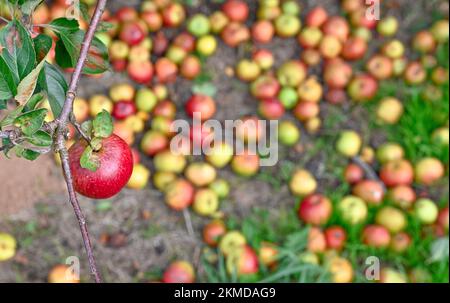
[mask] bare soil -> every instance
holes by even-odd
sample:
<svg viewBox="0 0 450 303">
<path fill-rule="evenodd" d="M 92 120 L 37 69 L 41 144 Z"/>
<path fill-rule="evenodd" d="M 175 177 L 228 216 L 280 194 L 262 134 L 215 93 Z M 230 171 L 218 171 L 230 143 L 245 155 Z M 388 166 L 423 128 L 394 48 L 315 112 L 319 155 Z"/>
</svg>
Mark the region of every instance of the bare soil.
<svg viewBox="0 0 450 303">
<path fill-rule="evenodd" d="M 7 231 L 15 235 L 19 242 L 18 254 L 12 262 L 0 263 L 0 282 L 45 282 L 48 271 L 54 265 L 65 261 L 68 256 L 79 256 L 82 267 L 83 281 L 89 281 L 85 255 L 76 221 L 63 191 L 62 176 L 50 157 L 44 157 L 33 163 L 17 160 L 7 160 L 0 156 L 0 231 Z M 183 214 L 169 210 L 164 203 L 162 195 L 157 191 L 150 188 L 142 191 L 125 190 L 116 197 L 107 201 L 96 201 L 80 198 L 88 220 L 99 265 L 106 281 L 111 282 L 125 282 L 150 281 L 172 259 L 187 259 L 198 264 L 203 244 L 199 237 L 202 225 L 207 221 L 191 213 L 195 234 L 191 237 L 187 231 Z M 339 184 L 330 172 L 330 165 L 339 165 L 340 160 L 320 150 L 314 150 L 314 137 L 304 134 L 300 145 L 292 150 L 280 150 L 280 163 L 275 167 L 264 169 L 263 174 L 269 177 L 247 180 L 237 177 L 227 169 L 219 173 L 231 182 L 232 190 L 231 197 L 222 203 L 221 211 L 244 219 L 255 207 L 270 209 L 275 213 L 283 208 L 292 209 L 296 202 L 290 194 L 285 183 L 275 186 L 272 181 L 280 177 L 280 169 L 287 160 L 298 166 L 305 166 L 313 172 L 320 182 L 320 190 L 332 189 Z M 232 50 L 221 42 L 217 54 L 208 59 L 206 70 L 213 76 L 213 81 L 217 88 L 218 120 L 235 119 L 245 115 L 255 113 L 256 102 L 250 95 L 246 86 L 237 80 L 226 75 L 225 68 L 234 66 L 235 62 L 251 53 L 252 48 L 247 45 Z M 394 1 L 384 1 L 387 5 L 382 15 L 394 14 L 400 18 L 402 31 L 401 39 L 405 40 L 418 28 L 430 20 L 432 11 L 439 9 L 448 15 L 448 2 L 439 0 L 429 1 Z M 368 113 L 362 108 L 348 105 L 339 108 L 323 105 L 322 113 L 325 123 L 324 129 L 320 135 L 333 137 L 338 129 L 346 128 L 359 129 L 369 139 L 371 131 L 367 126 Z M 86 98 L 95 93 L 107 93 L 108 87 L 122 81 L 128 81 L 125 76 L 108 74 L 101 80 L 83 79 L 80 94 Z M 301 50 L 293 40 L 276 39 L 268 46 L 264 46 L 274 51 L 277 63 L 299 56 Z M 191 93 L 191 82 L 180 79 L 170 87 L 172 100 L 176 102 L 180 108 Z M 304 13 L 313 5 L 322 4 L 331 13 L 338 13 L 337 0 L 301 1 Z M 117 248 L 108 247 L 102 244 L 104 234 L 126 234 L 126 240 Z M 210 12 L 217 8 L 217 4 L 198 0 L 198 7 L 189 9 L 190 13 L 197 11 Z M 124 5 L 134 5 L 140 2 L 134 0 L 109 1 L 112 10 Z M 378 134 L 369 142 L 378 146 L 383 140 L 383 134 Z M 328 125 L 327 121 L 339 117 L 338 122 Z M 256 0 L 251 0 L 251 5 L 255 6 Z M 151 217 L 143 219 L 143 213 Z"/>
</svg>

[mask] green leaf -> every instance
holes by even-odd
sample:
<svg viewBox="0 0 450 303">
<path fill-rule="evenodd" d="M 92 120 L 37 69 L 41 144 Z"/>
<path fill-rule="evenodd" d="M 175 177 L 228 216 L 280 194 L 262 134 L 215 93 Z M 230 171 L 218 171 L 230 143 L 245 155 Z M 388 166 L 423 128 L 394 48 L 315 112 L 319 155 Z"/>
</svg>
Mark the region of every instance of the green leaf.
<svg viewBox="0 0 450 303">
<path fill-rule="evenodd" d="M 48 98 L 52 112 L 55 117 L 59 116 L 66 98 L 66 94 L 68 89 L 67 83 L 63 75 L 59 69 L 49 63 L 45 63 L 38 80 L 38 84 L 42 90 L 47 93 Z"/>
<path fill-rule="evenodd" d="M 21 4 L 21 10 L 24 14 L 29 15 L 31 15 L 34 11 L 43 1 L 44 0 L 26 0 L 21 2 L 24 4 Z"/>
<path fill-rule="evenodd" d="M 47 109 L 39 109 L 28 112 L 21 115 L 17 117 L 14 121 L 15 126 L 20 128 L 23 134 L 27 136 L 31 136 L 37 132 L 42 126 L 44 122 L 45 117 L 47 113 Z"/>
<path fill-rule="evenodd" d="M 21 153 L 21 157 L 25 158 L 26 159 L 32 161 L 36 160 L 40 155 L 40 153 L 29 149 L 22 149 Z"/>
<path fill-rule="evenodd" d="M 17 117 L 22 113 L 24 107 L 23 105 L 21 106 L 17 106 L 16 108 L 6 115 L 6 116 L 0 123 L 0 129 L 3 127 L 7 126 L 12 125 Z"/>
<path fill-rule="evenodd" d="M 64 34 L 64 35 L 76 32 L 79 30 L 79 24 L 77 20 L 73 19 L 62 18 L 58 18 L 58 19 L 53 20 L 49 25 L 51 29 L 59 34 Z"/>
<path fill-rule="evenodd" d="M 30 35 L 19 20 L 11 20 L 0 32 L 0 43 L 4 48 L 1 53 L 1 55 L 12 73 L 17 83 L 28 75 L 33 69 L 36 63 L 36 55 L 33 46 L 33 42 Z"/>
<path fill-rule="evenodd" d="M 217 92 L 217 88 L 216 87 L 213 83 L 209 82 L 204 82 L 206 83 L 196 84 L 194 85 L 192 89 L 193 93 L 196 94 L 200 94 L 208 96 L 213 97 L 215 96 Z"/>
<path fill-rule="evenodd" d="M 81 128 L 84 133 L 87 134 L 91 134 L 93 129 L 93 125 L 92 120 L 88 120 L 86 121 L 81 124 Z"/>
<path fill-rule="evenodd" d="M 72 33 L 62 32 L 58 34 L 60 39 L 56 45 L 56 61 L 62 68 L 74 68 L 80 55 L 82 45 L 85 33 L 84 31 L 80 30 Z M 107 47 L 95 36 L 92 41 L 83 70 L 84 74 L 99 74 L 105 72 L 109 67 L 109 56 Z"/>
<path fill-rule="evenodd" d="M 111 116 L 106 110 L 104 110 L 98 114 L 93 121 L 93 134 L 95 137 L 104 138 L 108 138 L 113 132 L 113 124 Z"/>
<path fill-rule="evenodd" d="M 3 58 L 4 57 L 0 56 L 0 100 L 7 100 L 11 98 L 15 95 L 17 91 L 16 89 L 17 85 L 13 75 L 9 67 L 6 62 Z"/>
<path fill-rule="evenodd" d="M 52 145 L 53 141 L 51 136 L 47 133 L 41 130 L 39 130 L 29 138 L 27 138 L 27 141 L 32 144 L 39 147 L 47 147 Z"/>
<path fill-rule="evenodd" d="M 37 60 L 39 62 L 43 60 L 47 55 L 51 49 L 53 41 L 51 37 L 47 35 L 43 34 L 40 34 L 34 38 L 33 41 L 35 51 Z"/>
<path fill-rule="evenodd" d="M 27 111 L 29 111 L 34 110 L 39 103 L 44 100 L 44 96 L 42 93 L 38 93 L 31 97 L 30 99 L 25 106 L 24 110 Z"/>
<path fill-rule="evenodd" d="M 40 73 L 45 63 L 45 60 L 42 60 L 36 67 L 36 68 L 31 71 L 19 84 L 17 90 L 17 96 L 16 94 L 15 99 L 19 104 L 19 105 L 23 105 L 27 103 L 28 101 L 32 96 L 36 88 L 36 87 Z"/>
<path fill-rule="evenodd" d="M 0 100 L 0 110 L 2 110 L 6 109 L 7 105 L 7 100 Z"/>
<path fill-rule="evenodd" d="M 5 147 L 3 151 L 4 155 L 8 158 L 10 158 L 9 155 L 9 153 L 14 146 L 13 147 L 11 140 L 9 138 L 6 138 L 2 139 L 2 146 Z"/>
<path fill-rule="evenodd" d="M 99 157 L 95 154 L 90 146 L 87 146 L 80 159 L 80 164 L 82 168 L 90 170 L 95 172 L 100 166 L 100 162 Z"/>
</svg>

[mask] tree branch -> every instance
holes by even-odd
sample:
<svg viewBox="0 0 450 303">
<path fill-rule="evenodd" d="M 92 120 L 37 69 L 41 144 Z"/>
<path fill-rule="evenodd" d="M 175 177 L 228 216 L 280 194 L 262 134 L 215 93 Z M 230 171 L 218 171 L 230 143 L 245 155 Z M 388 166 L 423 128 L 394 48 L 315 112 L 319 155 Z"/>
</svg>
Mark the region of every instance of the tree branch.
<svg viewBox="0 0 450 303">
<path fill-rule="evenodd" d="M 68 123 L 73 110 L 73 103 L 76 96 L 76 92 L 78 85 L 91 43 L 102 15 L 105 9 L 107 0 L 98 0 L 95 10 L 81 47 L 80 56 L 74 70 L 62 111 L 58 119 L 58 125 L 56 131 L 56 143 L 60 156 L 64 175 L 69 195 L 69 199 L 74 211 L 79 224 L 92 275 L 97 283 L 102 282 L 101 276 L 97 268 L 88 230 L 86 221 L 78 200 L 74 189 L 72 176 L 69 163 L 69 155 L 65 143 L 65 135 Z"/>
</svg>

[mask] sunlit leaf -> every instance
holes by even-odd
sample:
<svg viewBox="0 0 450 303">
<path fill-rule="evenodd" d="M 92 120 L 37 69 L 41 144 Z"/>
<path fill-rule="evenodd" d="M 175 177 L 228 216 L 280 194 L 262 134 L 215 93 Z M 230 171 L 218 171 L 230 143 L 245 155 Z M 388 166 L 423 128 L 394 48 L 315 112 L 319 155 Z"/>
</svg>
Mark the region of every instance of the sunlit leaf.
<svg viewBox="0 0 450 303">
<path fill-rule="evenodd" d="M 29 138 L 26 140 L 30 143 L 36 146 L 41 147 L 47 147 L 52 145 L 53 141 L 51 136 L 47 133 L 41 130 L 39 130 Z"/>
<path fill-rule="evenodd" d="M 15 119 L 20 115 L 24 107 L 22 104 L 21 106 L 17 106 L 15 109 L 8 113 L 0 123 L 0 128 L 11 125 L 13 124 Z"/>
<path fill-rule="evenodd" d="M 19 105 L 24 105 L 30 99 L 34 92 L 35 91 L 38 80 L 38 78 L 43 67 L 45 63 L 45 60 L 42 60 L 36 67 L 36 68 L 31 71 L 30 74 L 25 77 L 19 84 L 15 98 Z"/>
<path fill-rule="evenodd" d="M 91 171 L 96 171 L 100 166 L 100 162 L 99 158 L 95 153 L 90 146 L 87 146 L 80 159 L 80 164 L 82 168 L 87 169 Z"/>
<path fill-rule="evenodd" d="M 58 19 L 53 20 L 49 25 L 51 29 L 55 31 L 59 34 L 64 34 L 64 35 L 79 31 L 79 24 L 77 20 L 73 19 L 62 18 L 58 18 Z"/>
<path fill-rule="evenodd" d="M 42 0 L 26 0 L 21 2 L 24 4 L 21 4 L 21 10 L 24 14 L 29 15 L 44 1 Z"/>
<path fill-rule="evenodd" d="M 47 113 L 47 109 L 38 109 L 23 114 L 17 117 L 14 121 L 15 126 L 20 128 L 23 134 L 27 136 L 31 136 L 37 132 L 42 126 L 44 122 L 45 117 Z"/>
<path fill-rule="evenodd" d="M 48 98 L 51 109 L 54 116 L 58 117 L 60 114 L 65 100 L 68 87 L 67 83 L 61 71 L 56 67 L 48 63 L 45 63 L 38 80 L 38 84 L 41 89 L 47 93 Z"/>
<path fill-rule="evenodd" d="M 113 129 L 113 124 L 111 115 L 105 110 L 104 110 L 98 114 L 93 121 L 93 135 L 96 137 L 103 138 L 107 138 L 112 135 Z"/>
</svg>

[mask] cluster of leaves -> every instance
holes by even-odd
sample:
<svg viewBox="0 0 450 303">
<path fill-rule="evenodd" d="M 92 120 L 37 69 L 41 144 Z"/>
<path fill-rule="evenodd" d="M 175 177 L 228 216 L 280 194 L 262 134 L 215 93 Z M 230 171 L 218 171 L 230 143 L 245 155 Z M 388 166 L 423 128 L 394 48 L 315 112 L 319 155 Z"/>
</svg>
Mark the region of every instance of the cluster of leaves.
<svg viewBox="0 0 450 303">
<path fill-rule="evenodd" d="M 53 143 L 53 136 L 45 126 L 45 118 L 47 114 L 47 109 L 39 107 L 47 99 L 54 117 L 59 117 L 65 101 L 68 89 L 68 85 L 61 69 L 74 68 L 79 58 L 85 31 L 80 29 L 78 21 L 74 19 L 62 18 L 56 19 L 47 24 L 38 26 L 46 27 L 52 31 L 56 37 L 55 54 L 55 60 L 58 66 L 49 63 L 47 59 L 54 42 L 51 36 L 44 34 L 34 35 L 30 17 L 42 0 L 8 0 L 8 6 L 11 11 L 12 20 L 0 29 L 0 110 L 8 110 L 0 122 L 0 131 L 13 130 L 20 135 L 16 138 L 3 138 L 0 146 L 7 157 L 13 150 L 16 155 L 33 161 L 41 154 L 49 151 Z M 98 39 L 94 38 L 83 70 L 83 74 L 101 74 L 109 68 L 107 47 Z"/>
</svg>

